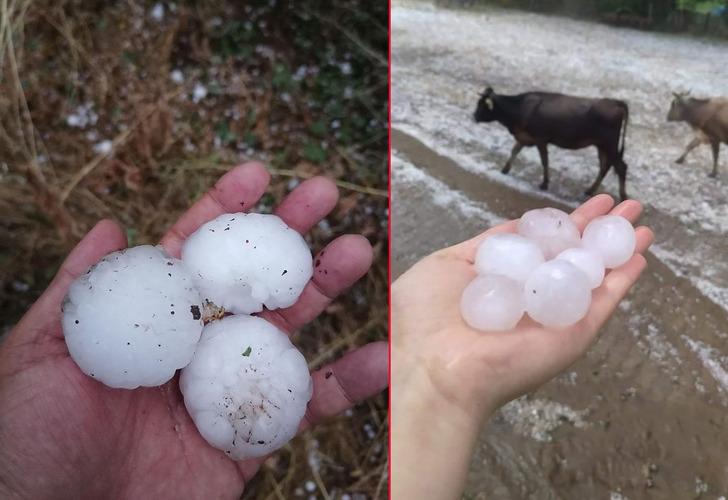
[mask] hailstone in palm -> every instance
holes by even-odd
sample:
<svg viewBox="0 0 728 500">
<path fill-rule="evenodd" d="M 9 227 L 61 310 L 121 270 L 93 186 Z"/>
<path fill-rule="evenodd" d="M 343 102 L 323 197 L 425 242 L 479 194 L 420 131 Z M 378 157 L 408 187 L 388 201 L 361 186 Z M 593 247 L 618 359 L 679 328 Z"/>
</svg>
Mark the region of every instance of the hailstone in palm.
<svg viewBox="0 0 728 500">
<path fill-rule="evenodd" d="M 517 223 L 517 234 L 496 234 L 485 239 L 478 247 L 475 258 L 475 271 L 479 274 L 463 291 L 460 304 L 461 314 L 468 325 L 479 330 L 507 330 L 516 326 L 524 312 L 535 321 L 547 327 L 562 327 L 574 324 L 586 316 L 591 304 L 591 291 L 600 286 L 604 279 L 606 268 L 614 268 L 625 263 L 634 253 L 636 241 L 634 229 L 627 219 L 617 216 L 597 217 L 588 224 L 582 235 L 567 213 L 552 208 L 527 211 Z"/>
<path fill-rule="evenodd" d="M 158 386 L 172 379 L 177 369 L 184 368 L 179 381 L 185 404 L 200 434 L 213 446 L 225 451 L 232 459 L 260 457 L 278 449 L 295 435 L 312 395 L 313 386 L 306 361 L 284 333 L 262 318 L 246 315 L 263 309 L 287 308 L 296 302 L 313 273 L 312 257 L 303 237 L 275 215 L 224 214 L 200 227 L 183 245 L 181 260 L 170 257 L 159 247 L 141 246 L 111 253 L 71 284 L 62 308 L 62 327 L 70 355 L 83 372 L 111 387 L 132 389 L 141 386 Z"/>
<path fill-rule="evenodd" d="M 467 286 L 462 295 L 460 305 L 461 313 L 467 324 L 473 328 L 484 331 L 493 331 L 513 329 L 524 313 L 523 288 L 522 284 L 508 277 L 495 274 L 484 274 L 478 276 Z"/>
<path fill-rule="evenodd" d="M 601 256 L 595 252 L 585 248 L 569 248 L 560 253 L 556 258 L 558 260 L 564 260 L 570 262 L 583 272 L 587 276 L 591 289 L 599 287 L 603 280 L 605 273 L 605 267 Z"/>
<path fill-rule="evenodd" d="M 193 285 L 191 276 L 181 261 L 168 256 L 158 247 L 138 246 L 109 254 L 72 283 L 62 306 L 62 328 L 70 356 L 83 372 L 110 387 L 130 389 L 140 386 L 158 386 L 170 380 L 178 369 L 188 364 L 192 357 L 203 327 L 201 316 L 201 297 Z"/>
<path fill-rule="evenodd" d="M 582 319 L 586 314 L 591 303 L 591 288 L 587 276 L 578 268 L 570 262 L 558 259 L 544 263 L 535 270 L 528 279 L 525 284 L 523 293 L 526 313 L 533 319 L 545 326 L 558 327 L 571 325 Z"/>
<path fill-rule="evenodd" d="M 568 215 L 563 211 L 553 208 L 543 208 L 528 211 L 518 220 L 517 232 L 537 244 L 541 249 L 546 260 L 553 259 L 557 255 L 568 248 L 579 246 L 580 239 L 579 230 Z"/>
<path fill-rule="evenodd" d="M 535 268 L 544 262 L 544 256 L 537 244 L 518 234 L 506 233 L 492 235 L 487 238 L 479 245 L 476 253 L 475 262 L 476 271 L 480 274 L 498 274 L 506 276 L 520 282 L 524 282 Z"/>
<path fill-rule="evenodd" d="M 295 304 L 313 273 L 312 255 L 303 237 L 275 215 L 235 213 L 222 215 L 203 225 L 184 242 L 182 249 L 182 259 L 192 273 L 195 284 L 204 299 L 230 312 L 241 314 L 260 312 L 264 306 L 269 309 L 285 308 Z"/>
<path fill-rule="evenodd" d="M 597 253 L 601 256 L 606 268 L 616 268 L 627 262 L 633 256 L 636 245 L 636 237 L 634 229 L 628 220 L 621 216 L 608 215 L 595 218 L 587 225 L 583 233 L 582 243 L 584 247 Z"/>
<path fill-rule="evenodd" d="M 251 316 L 234 315 L 207 325 L 191 363 L 181 372 L 180 385 L 186 407 L 204 440 L 236 460 L 263 456 L 279 448 L 294 436 L 303 417 L 312 394 L 312 382 L 305 359 L 290 341 L 287 335 L 263 319 Z"/>
</svg>

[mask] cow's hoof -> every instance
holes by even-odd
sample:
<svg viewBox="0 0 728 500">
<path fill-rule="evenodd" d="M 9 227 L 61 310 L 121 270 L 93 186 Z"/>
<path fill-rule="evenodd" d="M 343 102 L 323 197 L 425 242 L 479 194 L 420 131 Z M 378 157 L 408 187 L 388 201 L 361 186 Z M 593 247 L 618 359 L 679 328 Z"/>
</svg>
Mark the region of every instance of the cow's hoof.
<svg viewBox="0 0 728 500">
<path fill-rule="evenodd" d="M 510 171 L 510 167 L 504 167 L 503 169 L 502 167 L 501 173 L 505 175 L 508 175 Z"/>
<path fill-rule="evenodd" d="M 677 164 L 683 164 L 685 160 L 685 158 L 681 157 L 675 160 L 676 165 Z"/>
<path fill-rule="evenodd" d="M 539 189 L 543 191 L 548 190 L 548 183 L 542 183 L 539 185 Z"/>
<path fill-rule="evenodd" d="M 595 191 L 590 189 L 583 192 L 584 196 L 588 197 L 592 197 L 594 195 Z"/>
<path fill-rule="evenodd" d="M 715 172 L 710 172 L 708 175 L 708 177 L 713 178 L 717 178 L 717 173 Z"/>
</svg>

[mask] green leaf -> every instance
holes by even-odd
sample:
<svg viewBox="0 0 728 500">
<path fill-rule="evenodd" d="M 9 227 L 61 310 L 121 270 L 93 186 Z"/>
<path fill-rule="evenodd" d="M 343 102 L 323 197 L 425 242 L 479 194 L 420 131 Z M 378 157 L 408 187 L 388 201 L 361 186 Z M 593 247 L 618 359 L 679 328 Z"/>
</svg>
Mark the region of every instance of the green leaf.
<svg viewBox="0 0 728 500">
<path fill-rule="evenodd" d="M 228 121 L 220 121 L 215 127 L 215 131 L 221 142 L 226 145 L 231 142 L 236 140 L 236 136 L 231 130 Z"/>
<path fill-rule="evenodd" d="M 282 64 L 277 64 L 274 68 L 272 80 L 272 84 L 278 89 L 284 90 L 288 89 L 292 86 L 293 82 L 292 76 L 290 71 L 286 65 Z"/>
<path fill-rule="evenodd" d="M 315 163 L 320 163 L 324 162 L 327 158 L 327 152 L 317 143 L 309 142 L 304 145 L 303 150 L 303 155 L 306 159 Z"/>
<path fill-rule="evenodd" d="M 138 234 L 138 230 L 134 228 L 130 227 L 126 229 L 126 233 L 128 244 L 128 246 L 135 246 L 137 241 Z"/>
<path fill-rule="evenodd" d="M 327 127 L 323 120 L 319 120 L 310 125 L 310 130 L 313 135 L 320 137 L 324 137 L 327 133 Z"/>
<path fill-rule="evenodd" d="M 252 350 L 251 346 L 248 346 L 246 350 L 242 353 L 242 356 L 247 357 L 249 357 L 252 351 Z"/>
<path fill-rule="evenodd" d="M 243 139 L 246 144 L 250 147 L 254 147 L 257 143 L 258 141 L 257 137 L 255 133 L 251 131 L 247 131 L 249 132 L 246 132 Z"/>
</svg>

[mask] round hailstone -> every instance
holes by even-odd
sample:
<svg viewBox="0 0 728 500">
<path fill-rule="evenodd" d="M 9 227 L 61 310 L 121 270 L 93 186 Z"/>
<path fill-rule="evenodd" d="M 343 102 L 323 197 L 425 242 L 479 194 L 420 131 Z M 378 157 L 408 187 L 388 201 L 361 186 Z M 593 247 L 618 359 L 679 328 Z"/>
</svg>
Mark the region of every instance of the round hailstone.
<svg viewBox="0 0 728 500">
<path fill-rule="evenodd" d="M 560 253 L 556 258 L 558 260 L 564 260 L 570 262 L 582 271 L 587 276 L 591 289 L 599 287 L 604 279 L 605 269 L 601 256 L 595 252 L 591 250 L 583 248 L 570 248 Z"/>
<path fill-rule="evenodd" d="M 250 316 L 230 316 L 207 325 L 192 362 L 181 372 L 180 385 L 186 407 L 203 438 L 210 444 L 237 460 L 263 456 L 281 447 L 295 435 L 312 394 L 312 382 L 305 358 L 291 343 L 288 336 L 263 319 Z"/>
<path fill-rule="evenodd" d="M 628 220 L 621 216 L 608 215 L 597 217 L 588 224 L 583 233 L 582 246 L 601 255 L 606 268 L 616 268 L 627 262 L 633 256 L 636 245 L 636 238 L 634 229 Z"/>
<path fill-rule="evenodd" d="M 109 254 L 72 283 L 62 306 L 62 325 L 65 338 L 71 357 L 84 373 L 111 387 L 131 389 L 141 386 L 158 386 L 171 379 L 176 370 L 187 365 L 192 358 L 203 327 L 200 308 L 201 298 L 193 286 L 191 277 L 181 261 L 167 256 L 159 247 L 139 246 Z"/>
<path fill-rule="evenodd" d="M 524 313 L 523 296 L 523 289 L 522 284 L 508 277 L 494 274 L 484 274 L 476 277 L 465 289 L 462 295 L 460 305 L 462 316 L 466 323 L 473 328 L 484 331 L 508 330 L 514 328 Z"/>
<path fill-rule="evenodd" d="M 185 241 L 182 248 L 182 259 L 192 273 L 195 283 L 203 298 L 228 311 L 235 313 L 248 314 L 261 311 L 264 305 L 269 309 L 285 308 L 294 304 L 313 274 L 312 255 L 303 237 L 275 215 L 235 213 L 222 215 L 202 226 Z"/>
<path fill-rule="evenodd" d="M 537 244 L 518 234 L 504 233 L 494 235 L 487 238 L 480 244 L 476 253 L 475 262 L 476 271 L 480 274 L 497 274 L 506 276 L 520 282 L 524 282 L 535 268 L 544 262 L 544 256 Z"/>
<path fill-rule="evenodd" d="M 518 222 L 517 230 L 519 234 L 535 242 L 541 249 L 546 260 L 552 259 L 565 249 L 579 246 L 579 230 L 567 214 L 560 210 L 552 208 L 542 208 L 528 211 L 522 215 Z"/>
<path fill-rule="evenodd" d="M 552 260 L 541 265 L 532 274 L 526 282 L 523 293 L 526 312 L 531 318 L 547 327 L 558 327 L 571 325 L 582 319 L 586 314 L 591 303 L 591 290 L 587 276 L 573 264 L 564 260 Z"/>
</svg>

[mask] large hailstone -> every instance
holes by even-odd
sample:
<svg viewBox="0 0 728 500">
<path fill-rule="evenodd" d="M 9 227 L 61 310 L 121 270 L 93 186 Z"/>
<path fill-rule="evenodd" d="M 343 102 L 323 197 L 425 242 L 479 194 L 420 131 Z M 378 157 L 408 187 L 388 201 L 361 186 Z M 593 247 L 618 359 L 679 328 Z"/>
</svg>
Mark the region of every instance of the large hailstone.
<svg viewBox="0 0 728 500">
<path fill-rule="evenodd" d="M 139 246 L 109 254 L 87 272 L 72 283 L 62 306 L 62 328 L 71 357 L 84 373 L 111 387 L 131 389 L 141 386 L 158 386 L 171 379 L 176 370 L 187 365 L 192 357 L 203 327 L 201 317 L 201 297 L 193 286 L 191 277 L 181 261 L 167 256 L 159 247 Z"/>
<path fill-rule="evenodd" d="M 566 249 L 579 246 L 580 238 L 579 230 L 567 214 L 560 210 L 553 208 L 542 208 L 528 211 L 522 215 L 518 222 L 517 229 L 519 234 L 536 243 L 542 251 L 546 260 L 550 260 Z"/>
<path fill-rule="evenodd" d="M 587 276 L 590 285 L 592 289 L 599 287 L 603 280 L 605 273 L 605 267 L 600 255 L 594 251 L 584 248 L 570 248 L 560 253 L 556 258 L 558 260 L 564 260 L 572 263 L 583 272 Z"/>
<path fill-rule="evenodd" d="M 235 213 L 222 215 L 202 226 L 185 241 L 182 248 L 182 259 L 192 273 L 195 283 L 203 298 L 233 313 L 249 314 L 261 311 L 264 305 L 269 309 L 286 308 L 295 303 L 313 274 L 312 255 L 303 237 L 275 215 Z"/>
<path fill-rule="evenodd" d="M 477 250 L 475 260 L 476 271 L 480 274 L 497 274 L 506 276 L 520 282 L 524 282 L 535 268 L 544 262 L 544 256 L 537 244 L 518 234 L 504 233 L 494 235 L 487 238 L 480 244 Z"/>
<path fill-rule="evenodd" d="M 494 274 L 484 274 L 476 277 L 465 289 L 461 297 L 460 307 L 463 318 L 469 326 L 478 330 L 491 331 L 508 330 L 514 328 L 524 313 L 523 288 L 522 284 L 508 277 Z"/>
<path fill-rule="evenodd" d="M 571 325 L 582 319 L 586 314 L 591 303 L 591 288 L 587 276 L 570 262 L 563 260 L 552 260 L 541 265 L 534 271 L 525 283 L 523 293 L 526 312 L 533 319 L 547 327 L 558 327 Z"/>
<path fill-rule="evenodd" d="M 263 456 L 281 447 L 295 435 L 312 394 L 312 382 L 305 358 L 291 343 L 288 336 L 263 319 L 250 316 L 230 316 L 206 326 L 193 360 L 182 372 L 180 384 L 186 407 L 203 438 L 210 444 L 237 460 Z"/>
<path fill-rule="evenodd" d="M 606 268 L 616 268 L 627 262 L 633 256 L 636 245 L 636 238 L 634 229 L 630 222 L 624 217 L 612 215 L 595 217 L 585 228 L 582 238 L 582 246 L 597 253 L 602 257 Z"/>
</svg>

